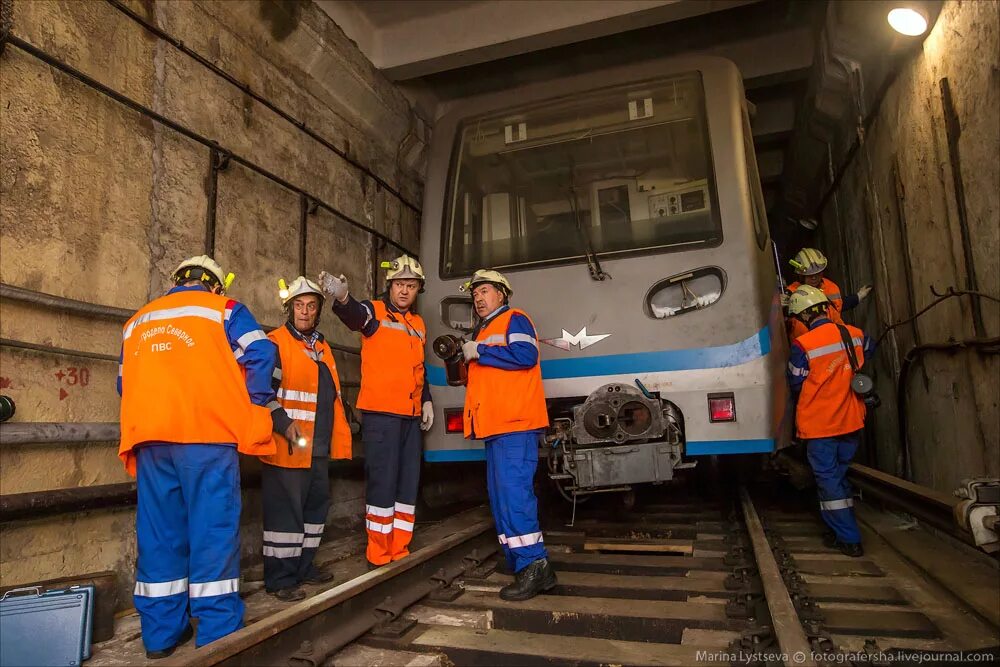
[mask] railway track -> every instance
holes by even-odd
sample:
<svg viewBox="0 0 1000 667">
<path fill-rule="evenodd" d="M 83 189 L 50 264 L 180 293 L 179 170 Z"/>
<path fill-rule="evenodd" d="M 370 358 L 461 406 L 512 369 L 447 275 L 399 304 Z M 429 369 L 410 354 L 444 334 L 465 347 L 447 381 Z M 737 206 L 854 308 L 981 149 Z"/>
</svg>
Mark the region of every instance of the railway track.
<svg viewBox="0 0 1000 667">
<path fill-rule="evenodd" d="M 628 512 L 595 503 L 580 508 L 573 528 L 564 526 L 565 516 L 548 518 L 546 542 L 560 582 L 552 592 L 518 604 L 501 600 L 497 591 L 512 578 L 500 572 L 492 523 L 484 509 L 463 513 L 423 532 L 425 542 L 410 558 L 357 577 L 282 610 L 198 651 L 181 650 L 162 665 L 244 664 L 249 665 L 488 665 L 899 664 L 902 651 L 921 652 L 925 664 L 930 653 L 979 649 L 999 644 L 996 628 L 953 602 L 869 530 L 865 530 L 866 556 L 852 559 L 824 546 L 819 515 L 760 492 L 742 489 L 731 498 L 700 501 L 661 499 Z"/>
</svg>

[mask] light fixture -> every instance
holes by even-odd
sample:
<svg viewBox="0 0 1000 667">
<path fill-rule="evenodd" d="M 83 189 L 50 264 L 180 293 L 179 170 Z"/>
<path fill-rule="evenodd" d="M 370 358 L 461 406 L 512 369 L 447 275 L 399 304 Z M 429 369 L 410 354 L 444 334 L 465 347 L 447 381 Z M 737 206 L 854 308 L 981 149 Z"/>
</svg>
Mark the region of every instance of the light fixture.
<svg viewBox="0 0 1000 667">
<path fill-rule="evenodd" d="M 919 36 L 926 32 L 928 25 L 928 18 L 925 12 L 919 9 L 912 7 L 897 7 L 889 11 L 887 18 L 888 22 L 893 29 L 902 34 L 909 36 Z"/>
</svg>

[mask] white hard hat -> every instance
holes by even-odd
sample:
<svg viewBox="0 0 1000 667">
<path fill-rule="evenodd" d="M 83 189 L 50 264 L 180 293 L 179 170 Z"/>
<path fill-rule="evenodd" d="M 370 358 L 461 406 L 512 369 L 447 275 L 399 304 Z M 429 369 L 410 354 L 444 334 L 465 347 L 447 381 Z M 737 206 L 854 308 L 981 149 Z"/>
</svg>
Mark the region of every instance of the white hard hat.
<svg viewBox="0 0 1000 667">
<path fill-rule="evenodd" d="M 825 293 L 818 288 L 807 285 L 801 285 L 790 295 L 788 309 L 790 314 L 797 315 L 815 306 L 830 303 Z"/>
<path fill-rule="evenodd" d="M 290 285 L 286 285 L 284 279 L 279 279 L 279 296 L 282 300 L 282 305 L 285 305 L 295 298 L 307 294 L 314 294 L 318 296 L 321 304 L 325 301 L 325 296 L 318 284 L 300 275 L 292 281 Z"/>
<path fill-rule="evenodd" d="M 197 280 L 208 283 L 216 283 L 222 287 L 223 291 L 227 290 L 236 276 L 232 273 L 226 274 L 222 268 L 212 257 L 205 255 L 200 255 L 186 259 L 180 263 L 173 273 L 175 282 L 179 284 L 193 280 Z"/>
<path fill-rule="evenodd" d="M 820 250 L 812 248 L 802 248 L 789 263 L 795 270 L 797 274 L 805 276 L 815 275 L 824 271 L 827 267 L 828 263 L 827 259 Z"/>
<path fill-rule="evenodd" d="M 475 272 L 470 280 L 461 286 L 462 291 L 471 291 L 476 285 L 486 283 L 494 284 L 503 291 L 505 291 L 508 298 L 514 293 L 510 283 L 504 275 L 498 271 L 486 269 L 480 269 Z"/>
<path fill-rule="evenodd" d="M 405 254 L 393 260 L 381 263 L 381 268 L 386 268 L 386 281 L 398 279 L 413 279 L 425 281 L 425 275 L 419 261 Z"/>
</svg>

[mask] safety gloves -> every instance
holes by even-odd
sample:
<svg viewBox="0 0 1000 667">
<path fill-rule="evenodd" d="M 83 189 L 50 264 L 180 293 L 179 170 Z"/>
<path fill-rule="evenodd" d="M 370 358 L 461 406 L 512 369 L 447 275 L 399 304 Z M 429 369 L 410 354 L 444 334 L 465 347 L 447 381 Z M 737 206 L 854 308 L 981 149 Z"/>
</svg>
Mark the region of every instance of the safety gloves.
<svg viewBox="0 0 1000 667">
<path fill-rule="evenodd" d="M 868 284 L 863 286 L 858 290 L 857 295 L 860 302 L 865 300 L 869 295 L 872 290 L 872 285 Z"/>
<path fill-rule="evenodd" d="M 341 303 L 346 302 L 348 295 L 348 282 L 345 275 L 341 274 L 338 278 L 324 271 L 321 271 L 319 275 L 318 280 L 321 288 L 328 296 Z"/>
<path fill-rule="evenodd" d="M 462 346 L 463 355 L 466 361 L 471 361 L 479 358 L 479 354 L 478 349 L 479 343 L 475 341 L 466 341 Z"/>
<path fill-rule="evenodd" d="M 432 427 L 434 419 L 433 407 L 431 401 L 425 401 L 422 406 L 421 422 L 420 429 L 423 431 L 427 431 Z"/>
</svg>

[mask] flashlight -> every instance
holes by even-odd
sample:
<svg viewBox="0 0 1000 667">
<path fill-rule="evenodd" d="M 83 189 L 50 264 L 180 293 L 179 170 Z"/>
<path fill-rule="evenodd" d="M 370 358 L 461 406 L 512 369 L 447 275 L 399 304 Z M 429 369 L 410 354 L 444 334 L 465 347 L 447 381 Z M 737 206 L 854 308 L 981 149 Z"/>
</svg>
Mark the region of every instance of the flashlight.
<svg viewBox="0 0 1000 667">
<path fill-rule="evenodd" d="M 297 445 L 302 448 L 306 447 L 308 440 L 304 437 L 299 437 L 297 440 Z"/>
<path fill-rule="evenodd" d="M 279 297 L 283 300 L 288 298 L 289 292 L 286 284 L 284 278 L 278 278 L 279 293 Z"/>
</svg>

